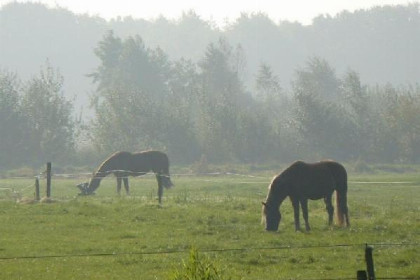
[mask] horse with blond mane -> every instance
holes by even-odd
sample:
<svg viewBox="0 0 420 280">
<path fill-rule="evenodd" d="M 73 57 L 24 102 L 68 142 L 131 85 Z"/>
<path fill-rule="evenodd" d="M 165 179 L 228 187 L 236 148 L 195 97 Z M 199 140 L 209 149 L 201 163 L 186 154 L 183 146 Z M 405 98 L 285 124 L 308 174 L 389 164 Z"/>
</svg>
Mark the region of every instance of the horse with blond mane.
<svg viewBox="0 0 420 280">
<path fill-rule="evenodd" d="M 280 174 L 274 178 L 269 186 L 268 194 L 266 200 L 263 204 L 262 209 L 267 231 L 277 231 L 281 218 L 281 214 L 279 209 L 282 202 L 289 196 L 293 206 L 294 214 L 295 230 L 300 232 L 299 209 L 301 205 L 306 231 L 310 230 L 308 218 L 308 199 L 315 200 L 320 199 L 324 199 L 328 216 L 328 222 L 330 226 L 333 221 L 334 208 L 332 204 L 332 195 L 334 191 L 336 192 L 337 216 L 340 225 L 350 226 L 348 214 L 347 199 L 347 173 L 344 167 L 339 163 L 332 161 L 323 161 L 315 163 L 306 163 L 298 160 Z"/>
</svg>

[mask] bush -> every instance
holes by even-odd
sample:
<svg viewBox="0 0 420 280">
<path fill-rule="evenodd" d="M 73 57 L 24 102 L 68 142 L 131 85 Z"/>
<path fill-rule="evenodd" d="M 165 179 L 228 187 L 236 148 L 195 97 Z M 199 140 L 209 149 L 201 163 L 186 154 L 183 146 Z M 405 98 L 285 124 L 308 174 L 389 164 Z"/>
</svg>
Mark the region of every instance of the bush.
<svg viewBox="0 0 420 280">
<path fill-rule="evenodd" d="M 222 277 L 220 270 L 207 258 L 200 258 L 197 249 L 191 249 L 188 263 L 183 262 L 181 270 L 176 270 L 171 280 L 206 280 L 223 279 L 227 279 Z"/>
<path fill-rule="evenodd" d="M 367 163 L 360 159 L 358 159 L 354 164 L 353 168 L 355 172 L 360 173 L 372 173 L 373 171 L 373 170 Z"/>
</svg>

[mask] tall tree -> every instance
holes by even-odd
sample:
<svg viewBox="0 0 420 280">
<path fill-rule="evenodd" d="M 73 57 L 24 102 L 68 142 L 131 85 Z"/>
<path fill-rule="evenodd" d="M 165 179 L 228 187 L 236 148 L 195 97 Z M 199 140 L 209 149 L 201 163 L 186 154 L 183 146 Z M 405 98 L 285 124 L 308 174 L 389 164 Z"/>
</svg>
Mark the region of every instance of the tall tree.
<svg viewBox="0 0 420 280">
<path fill-rule="evenodd" d="M 63 83 L 63 78 L 58 70 L 54 69 L 47 63 L 38 76 L 27 82 L 23 91 L 22 104 L 22 110 L 29 126 L 26 132 L 26 137 L 28 158 L 34 163 L 43 163 L 47 161 L 53 161 L 66 162 L 68 156 L 72 155 L 74 151 L 74 144 L 75 121 L 73 115 L 73 105 L 70 101 L 65 99 L 62 89 Z"/>
<path fill-rule="evenodd" d="M 232 48 L 225 39 L 220 38 L 217 45 L 212 43 L 208 45 L 204 58 L 199 62 L 200 72 L 199 78 L 200 82 L 199 87 L 197 91 L 197 95 L 200 112 L 198 122 L 198 136 L 203 149 L 203 153 L 207 155 L 210 160 L 225 160 L 233 157 L 235 146 L 235 136 L 237 132 L 236 120 L 242 103 L 243 95 L 242 83 L 239 78 L 236 66 L 235 54 Z"/>
<path fill-rule="evenodd" d="M 335 75 L 334 71 L 325 60 L 315 58 L 308 61 L 306 69 L 296 71 L 297 77 L 293 84 L 294 88 L 294 97 L 297 105 L 296 116 L 297 121 L 303 141 L 308 149 L 313 151 L 317 151 L 317 157 L 333 157 L 339 159 L 346 159 L 350 156 L 353 143 L 351 138 L 353 127 L 346 114 L 343 110 L 344 104 L 341 98 L 342 94 L 340 88 L 341 81 Z"/>
<path fill-rule="evenodd" d="M 372 141 L 375 129 L 373 129 L 379 125 L 378 120 L 375 116 L 375 113 L 372 107 L 372 97 L 368 97 L 367 87 L 362 85 L 359 74 L 355 71 L 349 70 L 343 78 L 341 90 L 344 97 L 344 107 L 343 107 L 349 122 L 353 123 L 354 129 L 346 133 L 347 138 L 352 139 L 354 144 L 352 153 L 354 158 L 362 158 L 369 154 L 369 151 L 372 150 L 374 144 Z"/>
<path fill-rule="evenodd" d="M 127 150 L 162 149 L 167 150 L 171 153 L 171 157 L 181 161 L 192 157 L 194 153 L 187 149 L 194 150 L 195 142 L 192 132 L 191 111 L 187 106 L 194 86 L 194 70 L 190 63 L 183 61 L 173 64 L 160 48 L 152 49 L 146 47 L 140 36 L 130 37 L 124 40 L 115 37 L 110 31 L 99 44 L 95 54 L 101 59 L 101 64 L 92 75 L 98 86 L 95 98 L 95 104 L 96 118 L 91 127 L 94 143 L 106 153 L 116 150 Z"/>
<path fill-rule="evenodd" d="M 257 74 L 256 81 L 256 95 L 257 99 L 264 101 L 270 102 L 278 98 L 282 94 L 282 90 L 279 77 L 274 74 L 270 66 L 264 63 L 262 63 Z"/>
<path fill-rule="evenodd" d="M 23 151 L 25 137 L 26 124 L 20 108 L 20 95 L 19 97 L 20 84 L 17 78 L 16 74 L 4 71 L 0 71 L 0 130 L 2 134 L 0 138 L 0 170 L 12 168 L 22 163 L 22 160 L 25 156 Z"/>
</svg>

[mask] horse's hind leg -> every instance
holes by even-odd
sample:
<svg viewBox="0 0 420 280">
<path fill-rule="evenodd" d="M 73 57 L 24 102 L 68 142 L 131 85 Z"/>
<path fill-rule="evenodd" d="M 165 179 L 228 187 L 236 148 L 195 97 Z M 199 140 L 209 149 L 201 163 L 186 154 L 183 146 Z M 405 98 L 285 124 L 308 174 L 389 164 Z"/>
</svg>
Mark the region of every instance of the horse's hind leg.
<svg viewBox="0 0 420 280">
<path fill-rule="evenodd" d="M 292 206 L 293 204 L 294 214 L 295 230 L 298 231 L 300 231 L 300 221 L 299 204 L 299 200 L 294 198 L 291 198 Z"/>
<path fill-rule="evenodd" d="M 130 194 L 129 187 L 128 177 L 124 177 L 123 179 L 124 185 L 126 192 L 127 196 L 128 195 Z"/>
<path fill-rule="evenodd" d="M 343 205 L 341 206 L 342 208 L 342 212 L 344 215 L 346 226 L 346 227 L 350 227 L 350 225 L 348 213 L 348 209 L 347 205 Z"/>
<path fill-rule="evenodd" d="M 327 195 L 324 199 L 324 201 L 326 205 L 326 209 L 328 213 L 328 223 L 331 227 L 333 220 L 333 218 L 334 208 L 332 204 L 332 195 Z"/>
<path fill-rule="evenodd" d="M 161 202 L 163 194 L 163 186 L 162 179 L 160 175 L 161 174 L 156 174 L 156 178 L 158 183 L 158 200 L 160 205 L 161 203 Z"/>
<path fill-rule="evenodd" d="M 348 211 L 346 207 L 345 217 L 346 223 L 346 227 L 350 227 L 349 217 L 348 216 Z"/>
<path fill-rule="evenodd" d="M 119 196 L 121 192 L 121 188 L 122 178 L 118 176 L 117 179 L 117 192 Z"/>
<path fill-rule="evenodd" d="M 310 231 L 310 227 L 308 219 L 308 200 L 306 199 L 302 199 L 300 202 L 302 208 L 303 216 L 305 223 L 305 225 L 306 231 Z"/>
</svg>

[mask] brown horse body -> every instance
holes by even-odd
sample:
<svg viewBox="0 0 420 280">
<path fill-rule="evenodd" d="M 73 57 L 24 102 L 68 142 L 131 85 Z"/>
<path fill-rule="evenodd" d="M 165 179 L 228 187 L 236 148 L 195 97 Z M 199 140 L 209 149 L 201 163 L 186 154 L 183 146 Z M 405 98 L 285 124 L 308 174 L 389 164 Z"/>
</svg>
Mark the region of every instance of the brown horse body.
<svg viewBox="0 0 420 280">
<path fill-rule="evenodd" d="M 114 174 L 117 178 L 117 192 L 120 193 L 122 181 L 124 185 L 127 194 L 129 194 L 129 189 L 128 176 L 140 176 L 150 172 L 155 173 L 158 184 L 158 194 L 159 202 L 160 204 L 163 193 L 163 187 L 169 188 L 173 185 L 170 179 L 169 168 L 169 161 L 167 156 L 165 153 L 158 151 L 149 151 L 134 153 L 121 151 L 115 153 L 105 160 L 99 167 L 88 184 L 87 183 L 78 185 L 84 195 L 92 194 L 98 188 L 102 178 L 110 174 Z"/>
<path fill-rule="evenodd" d="M 315 200 L 323 198 L 325 202 L 327 211 L 329 216 L 329 224 L 332 225 L 334 208 L 332 204 L 332 194 L 336 190 L 337 214 L 340 226 L 344 223 L 349 226 L 348 210 L 347 205 L 347 173 L 344 167 L 339 163 L 332 161 L 324 161 L 316 163 L 306 163 L 301 161 L 297 161 L 273 179 L 270 185 L 266 200 L 263 204 L 263 216 L 266 222 L 266 230 L 277 231 L 281 216 L 279 209 L 282 202 L 288 195 L 293 205 L 294 213 L 295 229 L 300 231 L 299 210 L 299 206 L 301 206 L 305 223 L 306 231 L 310 230 L 308 219 L 308 199 Z"/>
</svg>

